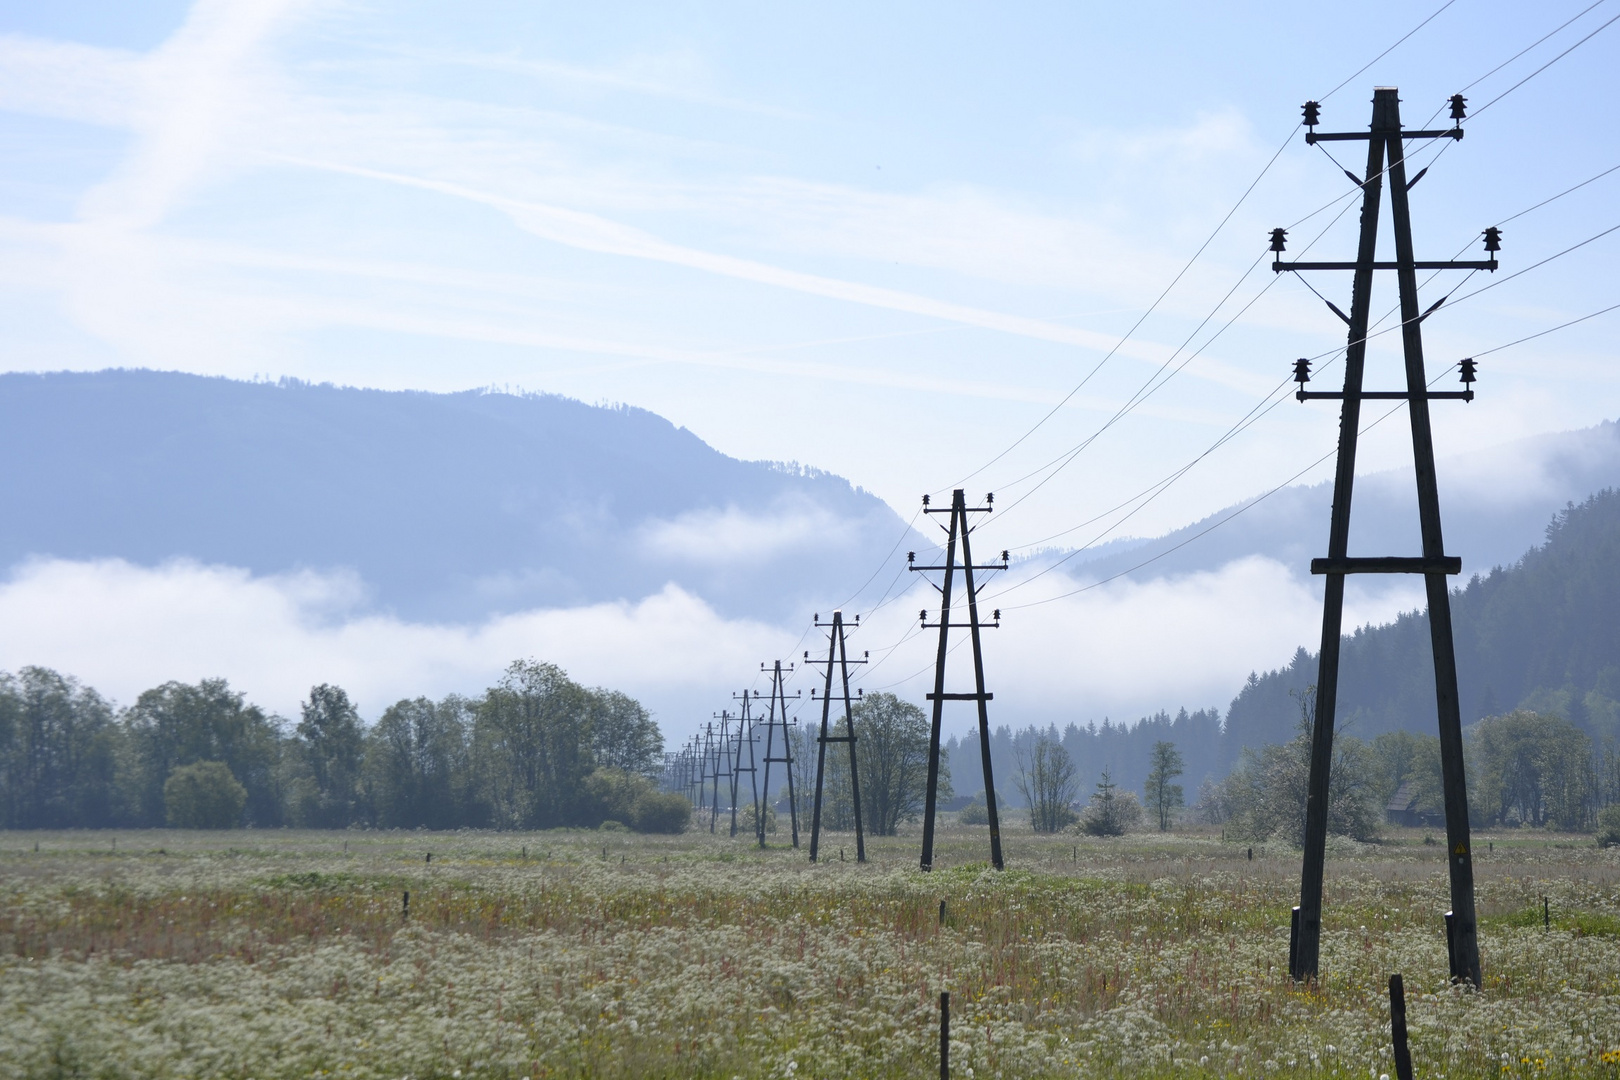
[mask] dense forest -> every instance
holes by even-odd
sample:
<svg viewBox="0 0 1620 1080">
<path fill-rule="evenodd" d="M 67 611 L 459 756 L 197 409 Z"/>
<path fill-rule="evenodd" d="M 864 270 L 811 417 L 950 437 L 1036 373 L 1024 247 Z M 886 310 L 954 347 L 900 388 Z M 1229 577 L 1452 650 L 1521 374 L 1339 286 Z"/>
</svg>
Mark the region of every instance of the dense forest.
<svg viewBox="0 0 1620 1080">
<path fill-rule="evenodd" d="M 595 826 L 609 819 L 646 831 L 679 831 L 691 815 L 685 799 L 658 791 L 654 779 L 663 766 L 663 736 L 644 708 L 622 693 L 579 686 L 553 665 L 528 661 L 511 664 L 502 680 L 477 698 L 401 699 L 367 728 L 341 687 L 314 686 L 295 723 L 267 714 L 221 680 L 166 684 L 142 693 L 130 707 L 117 711 L 94 690 L 51 670 L 33 667 L 0 678 L 0 828 L 40 828 L 190 826 L 425 828 Z"/>
<path fill-rule="evenodd" d="M 1453 591 L 1454 630 L 1464 725 L 1519 709 L 1564 716 L 1600 746 L 1620 738 L 1620 573 L 1620 492 L 1605 490 L 1558 513 L 1546 530 L 1546 541 L 1508 568 L 1499 567 Z M 1367 740 L 1391 731 L 1433 732 L 1435 723 L 1432 657 L 1426 612 L 1411 612 L 1386 625 L 1359 629 L 1344 640 L 1338 710 L 1342 728 Z M 1301 648 L 1286 668 L 1252 676 L 1228 710 L 1224 762 L 1234 762 L 1243 748 L 1287 742 L 1299 716 L 1298 698 L 1316 681 L 1317 656 Z"/>
</svg>

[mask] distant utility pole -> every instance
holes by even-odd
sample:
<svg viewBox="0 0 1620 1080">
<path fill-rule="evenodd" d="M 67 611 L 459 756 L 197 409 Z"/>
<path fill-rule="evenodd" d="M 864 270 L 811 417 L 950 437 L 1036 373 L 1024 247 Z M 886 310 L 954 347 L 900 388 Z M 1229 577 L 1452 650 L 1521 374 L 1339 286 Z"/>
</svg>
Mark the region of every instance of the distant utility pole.
<svg viewBox="0 0 1620 1080">
<path fill-rule="evenodd" d="M 695 809 L 701 809 L 704 793 L 704 778 L 701 736 L 693 735 L 689 742 L 687 750 L 688 766 L 688 782 L 689 796 Z"/>
<path fill-rule="evenodd" d="M 731 780 L 730 714 L 723 710 L 715 716 L 720 722 L 720 732 L 715 736 L 713 732 L 713 721 L 709 725 L 709 730 L 714 739 L 713 748 L 711 776 L 713 787 L 711 798 L 711 834 L 716 833 L 722 779 Z"/>
<path fill-rule="evenodd" d="M 793 777 L 792 731 L 787 714 L 788 697 L 785 693 L 784 676 L 782 662 L 774 661 L 774 669 L 761 664 L 761 671 L 772 671 L 772 680 L 766 725 L 763 795 L 766 806 L 770 804 L 770 767 L 773 762 L 782 762 L 786 768 L 792 844 L 795 849 L 799 846 L 797 823 L 796 796 Z M 757 817 L 758 841 L 761 848 L 766 845 L 765 815 L 762 811 Z M 774 734 L 779 725 L 782 736 L 782 753 L 778 757 L 774 752 Z M 795 670 L 790 663 L 788 672 Z M 797 691 L 792 698 L 800 697 Z"/>
<path fill-rule="evenodd" d="M 909 571 L 944 571 L 943 585 L 935 586 L 942 598 L 939 621 L 929 625 L 927 609 L 920 613 L 922 627 L 940 629 L 933 691 L 926 698 L 933 702 L 921 864 L 924 872 L 932 868 L 941 739 L 942 710 L 945 700 L 976 701 L 993 864 L 998 871 L 1004 868 L 990 749 L 987 703 L 994 696 L 986 691 L 980 632 L 982 627 L 999 627 L 1000 612 L 995 610 L 990 623 L 980 623 L 975 571 L 1007 570 L 1009 553 L 1002 551 L 1000 564 L 973 566 L 970 549 L 969 513 L 990 513 L 994 495 L 987 495 L 983 507 L 966 507 L 963 489 L 955 489 L 950 509 L 930 508 L 928 495 L 923 495 L 924 514 L 949 514 L 945 564 L 937 566 L 915 566 L 915 551 L 907 554 Z M 944 689 L 949 630 L 963 627 L 970 631 L 975 677 L 974 693 L 946 693 Z M 951 622 L 953 583 L 957 572 L 964 575 L 967 598 L 968 622 Z M 961 562 L 956 561 L 958 542 L 961 548 Z"/>
<path fill-rule="evenodd" d="M 807 650 L 803 655 L 807 664 L 826 663 L 825 684 L 821 697 L 823 708 L 818 746 L 818 755 L 810 853 L 809 858 L 812 863 L 817 862 L 823 799 L 827 743 L 841 743 L 848 744 L 851 793 L 853 804 L 858 862 L 865 863 L 864 841 L 856 749 L 856 735 L 853 720 L 849 673 L 850 664 L 866 664 L 866 653 L 862 659 L 852 661 L 847 658 L 846 627 L 841 610 L 835 610 L 830 624 L 822 624 L 817 613 L 813 625 L 829 627 L 829 653 L 826 661 L 812 660 Z M 833 670 L 836 662 L 841 675 L 842 695 L 836 699 L 842 702 L 845 720 L 845 734 L 840 736 L 829 735 L 830 709 L 835 698 L 833 692 Z M 812 688 L 812 701 L 817 695 Z M 854 625 L 859 626 L 858 614 Z"/>
<path fill-rule="evenodd" d="M 731 803 L 732 809 L 730 834 L 734 839 L 738 832 L 738 810 L 740 775 L 745 772 L 749 775 L 755 818 L 756 832 L 760 827 L 763 813 L 758 792 L 756 758 L 756 736 L 750 711 L 750 693 L 745 688 L 741 693 L 734 696 L 741 704 L 733 752 L 733 760 L 731 780 Z M 744 765 L 743 752 L 746 745 L 748 764 Z"/>
<path fill-rule="evenodd" d="M 714 835 L 714 823 L 719 820 L 719 780 L 724 777 L 731 782 L 731 809 L 733 818 L 737 813 L 737 778 L 731 770 L 731 712 L 722 709 L 713 716 L 719 723 L 719 740 L 714 745 L 714 803 L 710 811 L 710 835 Z M 714 725 L 712 721 L 709 728 L 713 730 Z"/>
<path fill-rule="evenodd" d="M 1430 399 L 1473 400 L 1474 361 L 1461 361 L 1462 391 L 1430 392 L 1422 352 L 1421 323 L 1445 298 L 1420 311 L 1416 275 L 1418 269 L 1496 270 L 1500 234 L 1494 227 L 1484 232 L 1487 261 L 1417 261 L 1414 256 L 1408 193 L 1427 169 L 1407 180 L 1403 146 L 1408 139 L 1462 139 L 1465 98 L 1452 96 L 1450 129 L 1402 131 L 1397 89 L 1376 88 L 1369 131 L 1318 134 L 1319 104 L 1310 101 L 1303 107 L 1308 143 L 1349 140 L 1369 142 L 1364 180 L 1350 175 L 1363 194 L 1359 248 L 1355 262 L 1283 262 L 1279 253 L 1274 271 L 1354 270 L 1350 315 L 1328 305 L 1349 327 L 1343 392 L 1308 392 L 1309 362 L 1296 361 L 1297 399 L 1341 399 L 1341 421 L 1328 557 L 1311 560 L 1311 573 L 1326 575 L 1324 613 L 1312 737 L 1300 898 L 1291 933 L 1290 970 L 1295 981 L 1317 977 L 1332 750 L 1339 671 L 1345 575 L 1356 573 L 1419 573 L 1425 578 L 1437 700 L 1452 910 L 1446 914 L 1451 976 L 1480 986 L 1481 979 L 1457 678 L 1447 577 L 1461 572 L 1461 559 L 1444 554 L 1429 410 Z M 1361 400 L 1405 400 L 1411 423 L 1422 552 L 1420 557 L 1349 557 L 1347 551 Z M 1362 386 L 1374 270 L 1396 271 L 1406 378 L 1405 391 L 1363 391 Z M 1396 259 L 1382 262 L 1375 259 L 1382 186 L 1387 171 Z M 1272 250 L 1284 251 L 1285 231 L 1272 233 Z"/>
</svg>

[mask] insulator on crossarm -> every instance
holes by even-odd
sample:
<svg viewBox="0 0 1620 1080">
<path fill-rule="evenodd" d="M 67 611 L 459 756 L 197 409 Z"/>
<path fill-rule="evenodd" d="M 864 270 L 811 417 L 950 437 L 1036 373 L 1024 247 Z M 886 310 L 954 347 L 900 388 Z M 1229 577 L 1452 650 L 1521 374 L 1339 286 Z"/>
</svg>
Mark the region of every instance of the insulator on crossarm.
<svg viewBox="0 0 1620 1080">
<path fill-rule="evenodd" d="M 1464 384 L 1471 384 L 1476 382 L 1476 362 L 1473 358 L 1462 359 L 1459 364 L 1460 374 L 1460 381 Z"/>
<path fill-rule="evenodd" d="M 1450 117 L 1459 126 L 1462 119 L 1466 118 L 1466 98 L 1459 93 L 1450 97 Z"/>
<path fill-rule="evenodd" d="M 1308 101 L 1302 106 L 1303 120 L 1303 124 L 1308 127 L 1313 129 L 1319 122 L 1319 116 L 1320 106 L 1318 102 L 1314 101 Z"/>
<path fill-rule="evenodd" d="M 1310 380 L 1310 369 L 1311 363 L 1308 358 L 1298 358 L 1294 363 L 1294 372 L 1293 376 L 1294 380 L 1302 386 Z"/>
<path fill-rule="evenodd" d="M 907 553 L 907 559 L 908 565 L 914 563 L 916 555 L 915 551 L 911 551 Z"/>
<path fill-rule="evenodd" d="M 1484 246 L 1486 251 L 1493 254 L 1500 250 L 1501 230 L 1497 227 L 1492 226 L 1484 230 Z"/>
<path fill-rule="evenodd" d="M 922 495 L 922 504 L 924 507 L 928 507 L 930 503 L 930 496 L 926 494 Z"/>
<path fill-rule="evenodd" d="M 1271 232 L 1270 249 L 1272 252 L 1281 253 L 1285 251 L 1286 243 L 1287 230 L 1282 228 L 1274 228 Z"/>
</svg>

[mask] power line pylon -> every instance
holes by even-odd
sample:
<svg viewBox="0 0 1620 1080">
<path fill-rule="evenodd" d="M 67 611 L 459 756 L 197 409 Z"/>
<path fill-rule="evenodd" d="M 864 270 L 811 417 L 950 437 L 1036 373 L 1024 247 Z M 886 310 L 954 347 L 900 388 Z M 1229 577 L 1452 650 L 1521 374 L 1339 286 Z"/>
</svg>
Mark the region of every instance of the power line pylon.
<svg viewBox="0 0 1620 1080">
<path fill-rule="evenodd" d="M 857 862 L 865 863 L 864 839 L 856 749 L 856 735 L 853 721 L 849 671 L 850 664 L 867 664 L 867 654 L 858 660 L 850 661 L 847 656 L 846 629 L 841 610 L 835 610 L 831 624 L 822 624 L 817 613 L 813 621 L 816 627 L 829 627 L 829 653 L 826 661 L 812 660 L 806 650 L 804 657 L 807 664 L 826 664 L 825 685 L 822 695 L 823 710 L 818 745 L 818 756 L 809 861 L 815 864 L 818 856 L 825 774 L 827 743 L 847 743 L 849 751 L 850 780 L 856 838 Z M 841 736 L 829 735 L 830 710 L 834 700 L 841 700 L 843 707 L 846 733 Z M 833 692 L 833 671 L 835 662 L 840 670 L 842 690 L 841 697 L 835 699 Z M 817 696 L 812 688 L 812 701 Z M 858 614 L 854 625 L 859 626 Z"/>
<path fill-rule="evenodd" d="M 761 663 L 761 671 L 771 671 L 772 681 L 766 724 L 763 795 L 765 806 L 756 817 L 758 842 L 761 849 L 766 845 L 765 814 L 764 809 L 770 806 L 770 767 L 773 762 L 783 763 L 787 774 L 792 845 L 796 850 L 799 846 L 796 803 L 793 773 L 792 732 L 787 713 L 787 701 L 782 662 L 778 659 L 770 669 Z M 779 725 L 782 736 L 782 755 L 774 755 L 774 735 Z M 795 668 L 790 664 L 787 670 L 791 673 Z M 795 691 L 794 700 L 800 696 Z"/>
<path fill-rule="evenodd" d="M 731 773 L 731 756 L 729 723 L 731 714 L 723 710 L 715 716 L 720 722 L 720 732 L 715 734 L 713 720 L 708 724 L 709 734 L 712 741 L 712 754 L 709 775 L 712 784 L 711 797 L 711 835 L 716 832 L 723 779 L 729 781 Z"/>
<path fill-rule="evenodd" d="M 732 813 L 730 834 L 734 839 L 738 832 L 737 811 L 738 807 L 740 778 L 745 771 L 749 775 L 757 832 L 762 820 L 762 811 L 758 789 L 756 746 L 756 735 L 750 710 L 750 693 L 746 689 L 733 697 L 741 701 L 741 705 L 733 752 L 731 795 Z M 743 752 L 745 745 L 747 750 L 747 765 L 743 765 Z"/>
<path fill-rule="evenodd" d="M 716 833 L 719 808 L 718 804 L 722 777 L 727 781 L 733 795 L 732 808 L 735 812 L 735 782 L 732 772 L 732 744 L 733 738 L 730 728 L 730 723 L 733 718 L 729 712 L 723 709 L 714 716 L 720 721 L 721 729 L 716 745 L 715 788 L 711 817 L 711 834 Z"/>
<path fill-rule="evenodd" d="M 687 774 L 686 785 L 689 798 L 695 809 L 700 809 L 703 801 L 703 777 L 700 736 L 694 734 L 689 740 L 686 748 Z"/>
<path fill-rule="evenodd" d="M 933 702 L 921 867 L 926 872 L 932 867 L 943 704 L 950 699 L 976 701 L 993 864 L 998 871 L 1004 868 L 991 758 L 987 705 L 994 695 L 986 691 L 980 632 L 985 627 L 999 628 L 1000 610 L 995 610 L 990 623 L 980 623 L 974 573 L 1008 569 L 1008 553 L 1003 550 L 1001 563 L 976 566 L 971 562 L 969 513 L 991 513 L 994 495 L 987 495 L 984 507 L 967 507 L 963 489 L 955 489 L 949 510 L 929 507 L 929 496 L 923 495 L 924 514 L 949 514 L 945 564 L 937 566 L 915 566 L 915 551 L 907 554 L 909 571 L 944 571 L 943 585 L 935 586 L 942 598 L 939 623 L 928 624 L 926 608 L 920 614 L 922 627 L 940 629 L 933 691 L 926 698 Z M 944 689 L 949 630 L 963 627 L 970 631 L 975 677 L 974 693 L 947 693 Z M 960 572 L 964 576 L 969 618 L 966 622 L 951 622 L 954 577 Z M 961 562 L 956 561 L 958 542 L 961 548 Z"/>
<path fill-rule="evenodd" d="M 1367 140 L 1366 179 L 1351 178 L 1364 193 L 1358 254 L 1355 262 L 1274 262 L 1273 271 L 1354 270 L 1350 315 L 1328 304 L 1349 327 L 1343 392 L 1308 392 L 1309 362 L 1296 361 L 1297 399 L 1341 399 L 1342 409 L 1328 557 L 1312 560 L 1311 573 L 1325 575 L 1324 614 L 1312 736 L 1300 897 L 1291 933 L 1290 972 L 1295 981 L 1317 977 L 1332 751 L 1339 672 L 1345 575 L 1355 573 L 1421 573 L 1425 580 L 1435 677 L 1452 909 L 1446 916 L 1451 976 L 1481 986 L 1470 835 L 1456 667 L 1447 576 L 1461 573 L 1461 560 L 1444 553 L 1429 409 L 1430 399 L 1473 400 L 1474 363 L 1462 361 L 1462 392 L 1430 392 L 1422 353 L 1421 323 L 1445 298 L 1420 312 L 1416 275 L 1418 269 L 1496 270 L 1499 231 L 1485 230 L 1486 261 L 1418 261 L 1414 257 L 1408 192 L 1424 172 L 1407 181 L 1403 142 L 1415 139 L 1462 138 L 1465 101 L 1459 94 L 1451 99 L 1452 129 L 1402 131 L 1397 89 L 1377 88 L 1368 132 L 1316 133 L 1320 107 L 1313 101 L 1304 106 L 1307 142 Z M 1361 400 L 1404 400 L 1410 417 L 1422 546 L 1421 557 L 1350 557 L 1347 551 Z M 1362 390 L 1374 270 L 1396 270 L 1406 379 L 1405 391 Z M 1396 259 L 1382 262 L 1375 259 L 1383 177 L 1387 172 Z M 1283 251 L 1285 231 L 1273 230 L 1273 251 Z"/>
</svg>

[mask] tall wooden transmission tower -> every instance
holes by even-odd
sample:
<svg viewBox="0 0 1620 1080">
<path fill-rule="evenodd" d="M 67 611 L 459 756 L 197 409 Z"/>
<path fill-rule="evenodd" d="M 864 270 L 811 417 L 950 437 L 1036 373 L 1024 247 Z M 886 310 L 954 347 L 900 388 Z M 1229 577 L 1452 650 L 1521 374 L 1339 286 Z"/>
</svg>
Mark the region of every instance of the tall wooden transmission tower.
<svg viewBox="0 0 1620 1080">
<path fill-rule="evenodd" d="M 746 689 L 733 697 L 741 702 L 738 724 L 733 747 L 733 760 L 731 778 L 731 823 L 730 836 L 736 837 L 738 830 L 738 808 L 741 774 L 747 772 L 749 779 L 756 832 L 760 827 L 763 816 L 758 787 L 756 744 L 756 734 L 750 710 L 750 692 Z M 746 766 L 743 755 L 745 748 L 747 753 Z"/>
<path fill-rule="evenodd" d="M 846 627 L 841 610 L 835 610 L 831 624 L 821 624 L 817 613 L 813 625 L 829 627 L 829 652 L 826 661 L 812 660 L 807 650 L 804 655 L 806 663 L 826 663 L 825 684 L 821 698 L 823 707 L 818 744 L 818 755 L 809 860 L 813 863 L 817 861 L 819 847 L 826 768 L 826 751 L 829 743 L 844 743 L 848 745 L 851 794 L 856 838 L 857 862 L 865 863 L 864 836 L 856 747 L 856 735 L 852 712 L 849 669 L 850 664 L 866 664 L 866 657 L 852 661 L 847 656 Z M 829 734 L 830 711 L 834 699 L 842 702 L 845 723 L 843 736 Z M 833 676 L 835 663 L 840 671 L 842 694 L 835 699 L 833 691 Z M 854 624 L 859 625 L 858 614 Z M 812 700 L 816 696 L 812 688 Z"/>
<path fill-rule="evenodd" d="M 936 566 L 917 566 L 914 552 L 908 553 L 908 569 L 915 571 L 944 571 L 943 583 L 934 587 L 942 594 L 939 622 L 928 624 L 926 608 L 920 614 L 923 628 L 939 628 L 934 689 L 926 698 L 933 702 L 921 862 L 923 871 L 932 869 L 943 705 L 948 700 L 976 701 L 993 865 L 999 870 L 1004 868 L 991 757 L 987 704 L 994 696 L 986 691 L 980 629 L 999 627 L 1000 610 L 995 611 L 990 623 L 981 623 L 977 606 L 978 588 L 974 573 L 1007 569 L 1008 553 L 1003 550 L 1000 564 L 974 565 L 971 558 L 969 513 L 990 513 L 994 495 L 986 495 L 985 507 L 967 507 L 963 489 L 954 490 L 950 509 L 931 508 L 928 495 L 923 495 L 924 514 L 949 514 L 945 564 Z M 969 629 L 974 664 L 975 690 L 969 693 L 948 693 L 944 690 L 946 665 L 949 650 L 949 631 L 953 628 Z M 952 622 L 953 583 L 958 572 L 964 576 L 968 622 Z M 958 544 L 961 550 L 960 563 L 957 556 Z"/>
<path fill-rule="evenodd" d="M 1361 573 L 1415 573 L 1424 575 L 1434 668 L 1446 820 L 1451 909 L 1446 915 L 1452 977 L 1481 985 L 1471 844 L 1448 577 L 1461 572 L 1461 559 L 1444 554 L 1429 407 L 1430 399 L 1473 399 L 1474 362 L 1461 362 L 1463 391 L 1431 392 L 1423 358 L 1421 324 L 1446 298 L 1420 311 L 1416 271 L 1420 269 L 1496 270 L 1499 230 L 1485 230 L 1486 261 L 1418 261 L 1414 255 L 1408 193 L 1427 169 L 1408 180 L 1404 152 L 1408 140 L 1462 139 L 1465 103 L 1460 94 L 1451 98 L 1453 128 L 1403 131 L 1396 88 L 1376 88 L 1370 127 L 1366 132 L 1316 133 L 1320 107 L 1314 101 L 1304 105 L 1307 143 L 1353 140 L 1369 143 L 1364 178 L 1350 177 L 1363 191 L 1359 250 L 1355 262 L 1283 262 L 1280 253 L 1273 265 L 1275 271 L 1354 270 L 1350 314 L 1328 305 L 1349 326 L 1343 392 L 1308 392 L 1309 362 L 1296 361 L 1299 400 L 1339 399 L 1342 406 L 1328 557 L 1312 560 L 1311 573 L 1325 575 L 1324 613 L 1311 742 L 1300 903 L 1294 912 L 1289 967 L 1294 980 L 1314 979 L 1318 972 L 1325 846 L 1329 814 L 1330 776 L 1339 672 L 1345 575 Z M 1361 401 L 1369 399 L 1405 400 L 1410 416 L 1422 550 L 1420 557 L 1352 557 L 1347 553 Z M 1363 382 L 1374 270 L 1396 271 L 1406 383 L 1405 391 L 1365 391 Z M 1387 174 L 1395 251 L 1394 261 L 1376 260 L 1381 194 Z M 1273 230 L 1272 250 L 1283 251 L 1286 232 Z"/>
<path fill-rule="evenodd" d="M 761 664 L 761 671 L 771 671 L 772 681 L 766 723 L 763 790 L 762 797 L 767 808 L 771 799 L 770 768 L 773 763 L 783 763 L 786 772 L 792 845 L 796 850 L 799 846 L 796 797 L 793 766 L 792 729 L 788 715 L 783 666 L 779 659 L 771 669 Z M 763 808 L 756 818 L 759 847 L 764 848 L 766 843 L 766 816 Z M 779 727 L 781 734 L 781 754 L 775 754 L 774 736 Z M 788 672 L 795 670 L 790 663 Z M 793 698 L 800 696 L 796 691 Z"/>
</svg>

